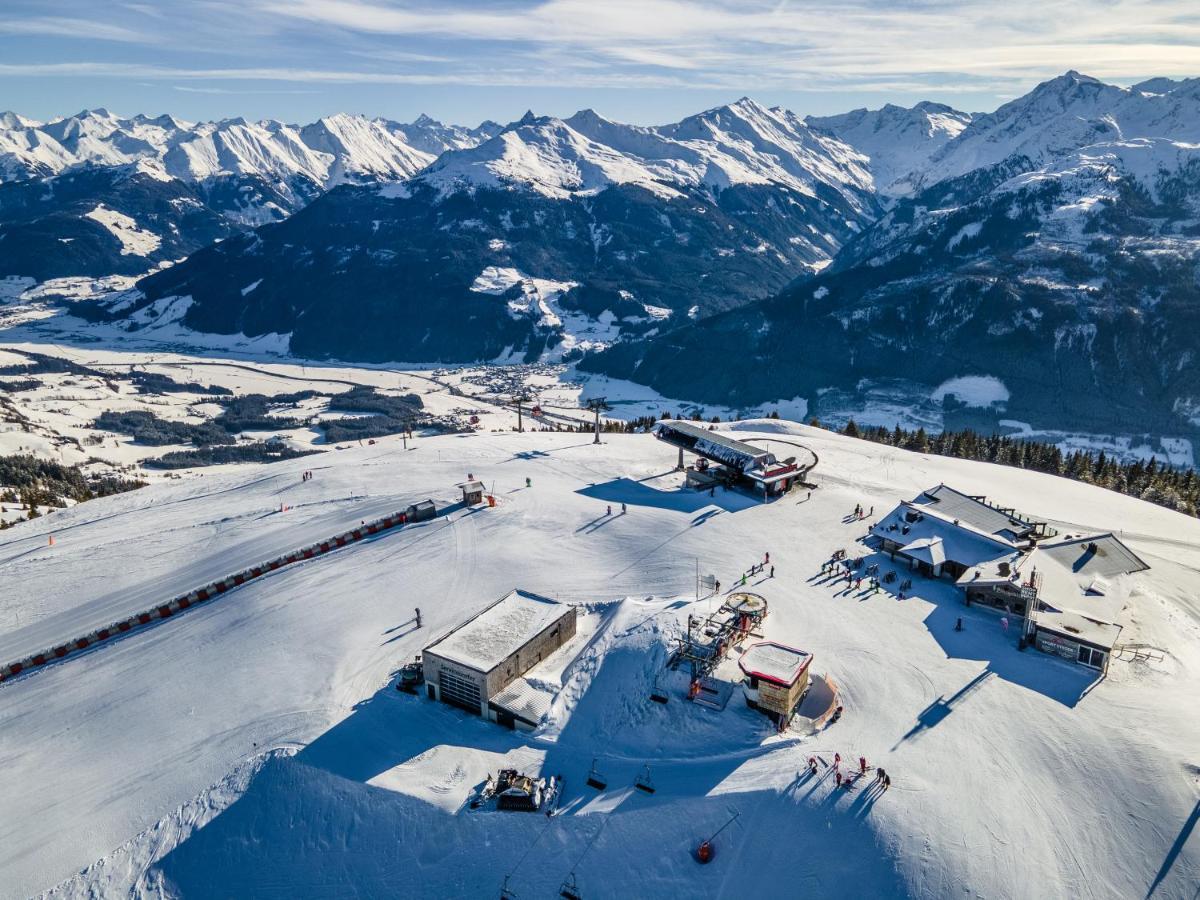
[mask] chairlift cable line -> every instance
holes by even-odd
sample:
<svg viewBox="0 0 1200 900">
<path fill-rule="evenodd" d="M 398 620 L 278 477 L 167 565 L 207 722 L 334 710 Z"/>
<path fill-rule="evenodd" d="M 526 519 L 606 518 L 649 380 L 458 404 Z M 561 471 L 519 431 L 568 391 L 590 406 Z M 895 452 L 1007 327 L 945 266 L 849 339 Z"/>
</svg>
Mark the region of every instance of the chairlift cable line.
<svg viewBox="0 0 1200 900">
<path fill-rule="evenodd" d="M 511 870 L 506 876 L 506 880 L 514 875 L 516 871 L 525 860 L 533 849 L 548 830 L 552 821 L 551 817 L 547 817 L 545 824 L 542 829 L 529 845 L 518 861 L 514 865 Z"/>
</svg>

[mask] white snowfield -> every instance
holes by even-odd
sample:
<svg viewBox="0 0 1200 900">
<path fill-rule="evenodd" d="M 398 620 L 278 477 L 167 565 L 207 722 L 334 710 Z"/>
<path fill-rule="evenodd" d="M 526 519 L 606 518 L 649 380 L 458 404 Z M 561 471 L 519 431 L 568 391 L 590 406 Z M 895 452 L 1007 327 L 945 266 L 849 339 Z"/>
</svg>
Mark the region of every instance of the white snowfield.
<svg viewBox="0 0 1200 900">
<path fill-rule="evenodd" d="M 447 495 L 470 472 L 499 498 L 497 508 L 458 509 L 265 577 L 156 626 L 0 686 L 0 896 L 125 897 L 497 897 L 505 874 L 518 897 L 552 897 L 572 870 L 585 897 L 811 897 L 1194 898 L 1200 878 L 1200 715 L 1200 522 L 1103 490 L 1030 472 L 897 451 L 781 421 L 740 422 L 736 435 L 803 442 L 819 453 L 818 488 L 764 506 L 731 492 L 711 497 L 681 490 L 673 451 L 648 435 L 610 435 L 597 447 L 587 435 L 495 433 L 383 441 L 372 447 L 151 487 L 19 525 L 0 539 L 1 639 L 53 618 L 83 622 L 121 593 L 185 589 L 261 547 L 264 555 L 393 503 Z M 953 584 L 916 579 L 909 595 L 847 593 L 820 581 L 819 568 L 835 548 L 854 549 L 868 522 L 845 521 L 857 502 L 879 513 L 941 481 L 1072 529 L 1114 530 L 1151 564 L 1132 595 L 1122 640 L 1162 647 L 1162 661 L 1113 661 L 1107 678 L 1032 650 L 1020 653 L 992 613 L 964 606 Z M 846 709 L 839 722 L 815 734 L 779 734 L 736 693 L 722 713 L 688 703 L 675 687 L 666 706 L 648 701 L 673 636 L 716 601 L 692 601 L 697 566 L 728 587 L 768 551 L 776 574 L 749 581 L 771 604 L 763 636 L 813 654 L 812 671 L 834 679 Z M 514 587 L 580 605 L 579 635 L 527 676 L 533 688 L 556 692 L 540 730 L 525 736 L 392 687 L 393 672 L 417 652 Z M 562 805 L 556 817 L 465 809 L 470 790 L 503 766 L 566 776 Z M 810 754 L 831 762 L 833 754 L 885 767 L 894 781 L 888 792 L 835 791 L 830 770 L 798 779 Z M 737 812 L 706 867 L 690 852 Z M 609 785 L 600 793 L 583 785 L 594 756 Z M 631 785 L 647 761 L 657 792 L 648 796 Z"/>
</svg>

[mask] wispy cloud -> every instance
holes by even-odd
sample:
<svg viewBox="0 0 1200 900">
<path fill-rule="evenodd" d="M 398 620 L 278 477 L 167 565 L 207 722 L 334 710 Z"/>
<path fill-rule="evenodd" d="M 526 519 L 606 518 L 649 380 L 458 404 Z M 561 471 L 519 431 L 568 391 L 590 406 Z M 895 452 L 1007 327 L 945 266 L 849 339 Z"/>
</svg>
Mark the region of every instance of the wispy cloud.
<svg viewBox="0 0 1200 900">
<path fill-rule="evenodd" d="M 151 37 L 140 32 L 109 23 L 62 17 L 40 17 L 22 18 L 6 15 L 0 22 L 0 35 L 42 36 L 86 40 L 129 42 L 143 43 L 149 41 Z"/>
<path fill-rule="evenodd" d="M 997 86 L 1078 67 L 1107 78 L 1154 72 L 1178 75 L 1200 71 L 1200 20 L 1193 0 L 1019 0 L 999 5 L 990 0 L 896 5 L 885 0 L 857 0 L 780 3 L 743 0 L 717 3 L 704 0 L 556 0 L 495 10 L 463 3 L 393 4 L 347 0 L 265 0 L 261 8 L 273 15 L 362 35 L 391 35 L 484 44 L 501 56 L 501 44 L 554 46 L 608 59 L 612 64 L 704 73 L 698 85 L 762 78 L 772 85 L 796 78 L 809 87 L 901 81 L 927 85 L 951 80 L 984 78 Z"/>
<path fill-rule="evenodd" d="M 316 94 L 320 91 L 309 89 L 290 89 L 246 88 L 232 89 L 228 88 L 180 85 L 171 85 L 173 90 L 185 93 L 240 96 L 247 95 L 270 94 L 291 95 Z"/>
<path fill-rule="evenodd" d="M 57 0 L 56 16 L 44 16 L 44 0 L 8 0 L 18 7 L 0 22 L 0 77 L 151 80 L 192 94 L 242 93 L 320 85 L 369 85 L 702 91 L 729 93 L 941 95 L 967 93 L 1000 99 L 1071 68 L 1121 84 L 1156 74 L 1177 77 L 1200 74 L 1200 17 L 1195 0 L 964 0 L 616 0 L 129 0 L 110 5 L 104 23 L 90 22 L 94 0 Z M 118 59 L 99 42 L 124 42 Z M 69 55 L 54 39 L 70 36 Z"/>
</svg>

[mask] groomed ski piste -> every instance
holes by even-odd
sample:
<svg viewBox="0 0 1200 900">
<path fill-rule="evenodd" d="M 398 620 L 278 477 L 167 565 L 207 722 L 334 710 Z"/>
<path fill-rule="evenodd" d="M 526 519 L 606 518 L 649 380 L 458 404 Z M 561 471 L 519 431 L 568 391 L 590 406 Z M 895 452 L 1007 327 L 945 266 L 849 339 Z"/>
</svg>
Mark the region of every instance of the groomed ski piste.
<svg viewBox="0 0 1200 900">
<path fill-rule="evenodd" d="M 241 467 L 90 502 L 8 530 L 0 544 L 0 645 L 15 650 L 69 636 L 267 558 L 432 496 L 440 513 L 266 575 L 173 617 L 0 684 L 0 897 L 497 897 L 553 897 L 570 874 L 582 897 L 789 897 L 1196 898 L 1200 876 L 1200 522 L 1112 492 L 1036 473 L 901 451 L 786 422 L 760 420 L 725 426 L 738 435 L 801 441 L 820 455 L 815 484 L 767 505 L 735 493 L 685 491 L 672 450 L 649 435 L 494 433 L 417 438 L 258 467 Z M 1107 677 L 1030 649 L 1021 653 L 992 612 L 966 607 L 952 582 L 915 578 L 911 592 L 850 593 L 819 577 L 833 550 L 857 547 L 869 521 L 847 521 L 856 503 L 880 512 L 940 482 L 996 499 L 1063 529 L 1114 530 L 1153 568 L 1138 576 L 1121 640 L 1163 648 L 1162 659 L 1112 660 Z M 695 599 L 696 570 L 720 578 L 722 594 L 768 551 L 776 571 L 746 581 L 771 604 L 764 635 L 814 654 L 813 668 L 838 684 L 844 715 L 819 730 L 779 732 L 735 693 L 723 712 L 688 702 L 677 690 L 664 705 L 648 697 L 687 615 L 712 612 L 721 597 Z M 527 676 L 556 695 L 540 728 L 526 735 L 395 687 L 395 673 L 425 646 L 515 586 L 579 606 L 578 635 Z M 471 794 L 502 767 L 566 778 L 555 816 L 468 808 Z M 805 776 L 807 758 L 835 755 L 887 768 L 891 790 L 836 790 L 830 768 Z M 454 486 L 473 473 L 498 502 L 464 509 Z M 696 846 L 734 816 L 706 866 L 695 861 Z M 600 791 L 584 784 L 594 757 L 608 784 Z M 655 793 L 633 787 L 648 762 Z"/>
</svg>

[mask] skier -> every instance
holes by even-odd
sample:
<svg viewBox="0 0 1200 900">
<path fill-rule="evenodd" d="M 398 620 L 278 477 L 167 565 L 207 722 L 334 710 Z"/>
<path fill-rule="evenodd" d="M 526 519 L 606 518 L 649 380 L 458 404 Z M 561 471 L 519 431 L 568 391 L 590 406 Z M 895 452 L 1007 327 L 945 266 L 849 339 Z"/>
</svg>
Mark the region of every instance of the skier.
<svg viewBox="0 0 1200 900">
<path fill-rule="evenodd" d="M 883 777 L 883 791 L 889 790 L 891 783 L 890 775 L 885 774 Z"/>
<path fill-rule="evenodd" d="M 840 764 L 841 758 L 839 753 L 835 753 L 834 760 L 834 766 L 836 770 Z"/>
<path fill-rule="evenodd" d="M 886 770 L 881 767 L 877 768 L 875 782 L 882 782 L 886 777 Z"/>
<path fill-rule="evenodd" d="M 608 505 L 606 509 L 606 515 L 611 517 L 612 513 L 612 509 L 611 505 Z"/>
<path fill-rule="evenodd" d="M 764 565 L 766 565 L 770 563 L 770 556 L 769 552 L 765 552 L 764 555 Z"/>
<path fill-rule="evenodd" d="M 627 508 L 626 503 L 623 502 L 621 505 L 621 511 L 623 515 L 627 512 Z"/>
<path fill-rule="evenodd" d="M 956 632 L 961 632 L 963 629 L 963 622 L 962 617 L 957 617 L 955 629 Z"/>
<path fill-rule="evenodd" d="M 741 579 L 740 585 L 744 587 L 746 583 L 747 578 L 745 573 L 742 574 Z"/>
<path fill-rule="evenodd" d="M 842 785 L 843 777 L 842 773 L 839 771 L 835 772 L 836 783 L 839 788 Z"/>
<path fill-rule="evenodd" d="M 419 608 L 414 608 L 416 628 L 422 628 L 422 623 L 421 612 Z"/>
<path fill-rule="evenodd" d="M 774 573 L 775 569 L 773 565 L 770 568 L 770 578 L 774 578 Z"/>
<path fill-rule="evenodd" d="M 1009 622 L 1007 616 L 1001 617 L 1001 625 L 1004 632 L 1007 633 L 1009 626 Z"/>
<path fill-rule="evenodd" d="M 859 762 L 860 766 L 860 773 L 865 774 L 867 768 L 867 764 L 866 760 L 864 756 L 860 756 Z"/>
<path fill-rule="evenodd" d="M 526 477 L 525 482 L 525 484 L 527 488 L 531 487 L 531 479 L 530 477 Z"/>
<path fill-rule="evenodd" d="M 714 592 L 719 594 L 720 590 L 721 584 L 719 580 L 714 580 Z"/>
<path fill-rule="evenodd" d="M 814 755 L 809 757 L 808 763 L 808 767 L 814 776 L 817 772 L 817 761 Z"/>
</svg>

